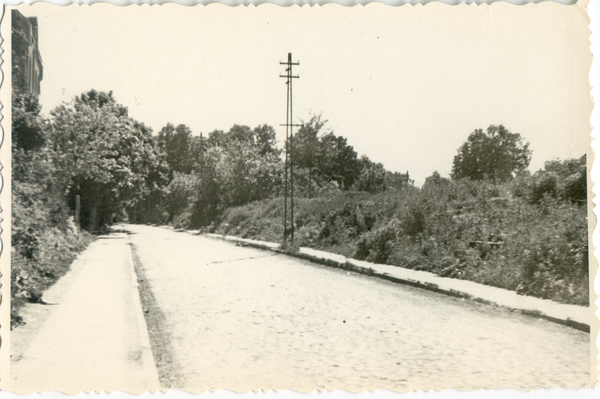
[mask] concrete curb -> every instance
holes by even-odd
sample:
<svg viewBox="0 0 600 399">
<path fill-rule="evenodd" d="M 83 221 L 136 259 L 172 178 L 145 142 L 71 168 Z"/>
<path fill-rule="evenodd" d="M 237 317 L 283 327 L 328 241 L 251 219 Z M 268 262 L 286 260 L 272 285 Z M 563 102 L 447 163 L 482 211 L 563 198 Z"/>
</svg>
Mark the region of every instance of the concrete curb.
<svg viewBox="0 0 600 399">
<path fill-rule="evenodd" d="M 152 351 L 147 324 L 143 312 L 143 308 L 140 296 L 138 278 L 135 268 L 133 258 L 131 243 L 128 237 L 126 244 L 128 248 L 128 262 L 130 270 L 132 282 L 132 299 L 138 331 L 140 343 L 140 363 L 149 381 L 147 389 L 151 392 L 156 392 L 162 388 L 160 382 L 155 360 Z"/>
<path fill-rule="evenodd" d="M 441 277 L 429 272 L 413 270 L 395 266 L 378 264 L 347 258 L 343 256 L 313 249 L 301 247 L 298 252 L 291 252 L 285 254 L 335 268 L 339 268 L 383 279 L 397 283 L 404 284 L 460 298 L 468 298 L 476 301 L 500 306 L 519 311 L 524 314 L 544 319 L 590 333 L 591 320 L 594 316 L 589 307 L 563 304 L 539 298 L 519 295 L 515 292 L 470 281 Z M 207 233 L 206 237 L 222 240 L 246 246 L 283 253 L 279 244 L 230 236 Z"/>
</svg>

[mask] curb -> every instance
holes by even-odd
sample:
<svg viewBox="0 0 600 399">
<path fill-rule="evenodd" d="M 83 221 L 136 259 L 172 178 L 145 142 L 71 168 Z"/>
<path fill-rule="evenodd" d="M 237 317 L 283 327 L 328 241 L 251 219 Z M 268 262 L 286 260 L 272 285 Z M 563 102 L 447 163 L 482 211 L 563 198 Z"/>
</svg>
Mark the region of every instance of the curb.
<svg viewBox="0 0 600 399">
<path fill-rule="evenodd" d="M 495 305 L 519 311 L 523 314 L 540 318 L 585 332 L 590 333 L 591 318 L 593 314 L 590 309 L 582 306 L 563 304 L 539 298 L 519 295 L 515 292 L 466 280 L 461 280 L 441 277 L 429 272 L 412 270 L 396 266 L 378 264 L 352 259 L 339 255 L 303 247 L 297 252 L 286 253 L 279 248 L 279 244 L 224 235 L 206 233 L 206 237 L 264 250 L 272 251 L 292 256 L 312 262 L 321 264 L 387 280 L 396 283 L 403 284 L 440 293 L 445 295 L 474 300 L 478 302 Z M 197 232 L 188 232 L 197 235 Z"/>
<path fill-rule="evenodd" d="M 126 243 L 127 248 L 128 262 L 130 270 L 132 282 L 132 299 L 140 343 L 140 362 L 145 370 L 144 374 L 149 378 L 147 389 L 153 392 L 158 391 L 161 387 L 154 357 L 152 352 L 147 324 L 143 313 L 139 290 L 138 276 L 135 271 L 131 243 L 128 237 Z"/>
</svg>

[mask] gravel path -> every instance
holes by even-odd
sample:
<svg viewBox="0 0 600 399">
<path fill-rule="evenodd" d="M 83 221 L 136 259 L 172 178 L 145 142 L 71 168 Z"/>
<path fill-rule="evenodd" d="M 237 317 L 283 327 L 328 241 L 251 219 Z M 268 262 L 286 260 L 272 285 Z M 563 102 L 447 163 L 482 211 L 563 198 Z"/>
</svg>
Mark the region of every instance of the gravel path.
<svg viewBox="0 0 600 399">
<path fill-rule="evenodd" d="M 590 384 L 590 334 L 505 310 L 313 264 L 300 260 L 162 228 L 128 225 L 138 258 L 143 268 L 146 282 L 161 312 L 161 325 L 148 327 L 160 329 L 162 345 L 172 351 L 169 367 L 171 386 L 199 392 L 223 388 L 239 391 L 293 388 L 305 392 L 317 389 L 344 389 L 354 391 L 382 388 L 404 391 L 413 389 L 538 388 L 564 387 L 577 388 Z"/>
</svg>

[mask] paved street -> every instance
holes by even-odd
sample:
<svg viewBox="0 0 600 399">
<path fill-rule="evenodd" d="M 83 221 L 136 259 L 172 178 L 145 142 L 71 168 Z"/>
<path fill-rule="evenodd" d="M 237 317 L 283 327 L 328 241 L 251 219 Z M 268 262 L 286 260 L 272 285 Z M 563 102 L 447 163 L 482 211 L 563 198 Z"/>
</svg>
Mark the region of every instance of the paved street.
<svg viewBox="0 0 600 399">
<path fill-rule="evenodd" d="M 579 387 L 588 383 L 590 370 L 589 334 L 507 310 L 325 267 L 270 252 L 236 246 L 229 243 L 157 227 L 127 225 L 135 253 L 143 268 L 146 281 L 163 316 L 160 326 L 162 345 L 172 351 L 171 379 L 173 388 L 182 387 L 199 392 L 209 389 L 227 388 L 233 390 L 294 388 L 303 391 L 341 388 L 354 391 L 381 388 L 400 390 L 438 388 L 500 388 Z"/>
</svg>

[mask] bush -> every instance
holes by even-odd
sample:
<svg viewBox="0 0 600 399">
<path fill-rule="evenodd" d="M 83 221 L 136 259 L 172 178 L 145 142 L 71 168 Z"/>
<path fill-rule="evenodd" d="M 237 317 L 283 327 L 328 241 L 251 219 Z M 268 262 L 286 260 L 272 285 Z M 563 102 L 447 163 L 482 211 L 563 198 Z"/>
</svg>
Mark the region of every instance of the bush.
<svg viewBox="0 0 600 399">
<path fill-rule="evenodd" d="M 67 272 L 72 261 L 94 238 L 86 232 L 77 233 L 74 223 L 65 199 L 53 180 L 53 170 L 49 165 L 49 155 L 42 150 L 27 154 L 13 147 L 13 166 L 11 224 L 11 327 L 24 323 L 18 313 L 20 309 L 26 302 L 40 302 L 44 291 Z"/>
<path fill-rule="evenodd" d="M 425 218 L 425 214 L 422 205 L 416 202 L 412 202 L 408 204 L 407 209 L 404 214 L 402 218 L 402 223 L 401 223 L 403 231 L 410 236 L 416 236 L 424 231 L 426 226 Z"/>
<path fill-rule="evenodd" d="M 532 198 L 534 202 L 539 203 L 544 195 L 549 195 L 553 197 L 557 196 L 559 189 L 559 178 L 557 174 L 553 172 L 544 172 L 536 179 L 533 188 L 533 194 Z"/>
<path fill-rule="evenodd" d="M 565 198 L 573 202 L 583 203 L 587 201 L 587 178 L 585 170 L 580 172 L 575 173 L 566 178 L 564 182 L 564 188 Z"/>
<path fill-rule="evenodd" d="M 392 219 L 384 226 L 376 230 L 371 231 L 362 235 L 356 243 L 356 251 L 354 254 L 354 258 L 361 260 L 366 260 L 378 263 L 386 263 L 393 252 L 395 244 L 402 232 L 399 221 L 396 219 Z"/>
<path fill-rule="evenodd" d="M 442 276 L 469 280 L 560 302 L 587 305 L 589 293 L 586 207 L 564 199 L 561 195 L 553 197 L 546 192 L 538 202 L 532 202 L 532 177 L 523 174 L 518 181 L 494 185 L 484 181 L 475 182 L 467 180 L 453 181 L 429 179 L 429 188 L 421 190 L 414 188 L 374 194 L 350 192 L 336 193 L 313 199 L 300 198 L 295 201 L 296 226 L 295 245 L 325 250 L 358 259 L 428 271 Z M 256 202 L 226 211 L 221 228 L 230 223 L 232 233 L 244 237 L 281 242 L 283 233 L 283 198 Z"/>
</svg>

